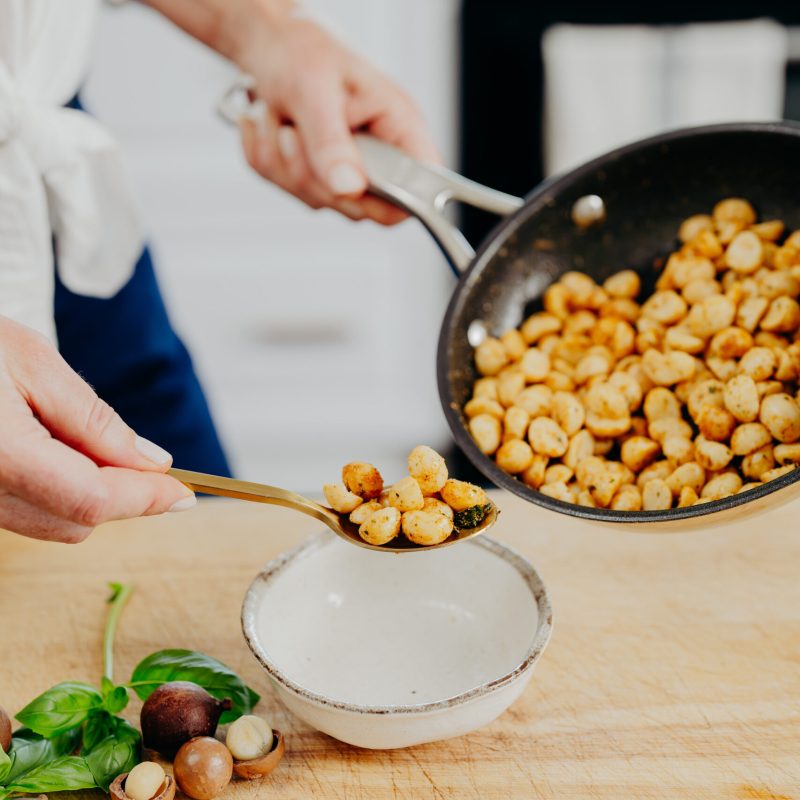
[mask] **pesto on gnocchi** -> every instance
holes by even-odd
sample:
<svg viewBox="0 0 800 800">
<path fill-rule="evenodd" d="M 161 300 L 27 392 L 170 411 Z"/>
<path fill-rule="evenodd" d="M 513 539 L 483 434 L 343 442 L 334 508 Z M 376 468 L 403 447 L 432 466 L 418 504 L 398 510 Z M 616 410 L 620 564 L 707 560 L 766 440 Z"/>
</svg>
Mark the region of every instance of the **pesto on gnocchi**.
<svg viewBox="0 0 800 800">
<path fill-rule="evenodd" d="M 800 230 L 786 235 L 781 220 L 758 220 L 754 207 L 743 198 L 726 198 L 717 203 L 710 214 L 696 214 L 683 221 L 677 232 L 677 248 L 659 268 L 653 293 L 643 297 L 641 276 L 630 268 L 611 275 L 601 284 L 577 270 L 566 272 L 544 292 L 541 309 L 512 331 L 496 331 L 474 349 L 474 361 L 479 377 L 463 410 L 465 425 L 480 450 L 506 472 L 533 489 L 563 502 L 625 511 L 658 510 L 689 506 L 747 491 L 800 466 Z M 446 483 L 441 489 L 443 499 L 452 505 Z"/>
<path fill-rule="evenodd" d="M 412 543 L 424 546 L 440 544 L 449 538 L 456 529 L 462 530 L 477 527 L 490 511 L 492 506 L 484 490 L 476 485 L 450 478 L 444 458 L 429 446 L 419 445 L 408 455 L 408 475 L 386 488 L 379 469 L 366 462 L 350 462 L 342 468 L 342 483 L 325 484 L 323 492 L 330 507 L 339 514 L 348 515 L 349 521 L 359 526 L 359 534 L 364 541 L 374 545 L 388 544 L 402 533 Z M 493 419 L 490 403 L 495 401 L 477 391 L 474 417 Z M 521 454 L 514 443 L 507 452 L 510 459 L 526 461 L 528 444 L 524 443 Z M 513 342 L 515 337 L 506 337 L 506 342 Z M 526 412 L 525 427 L 529 424 Z"/>
</svg>

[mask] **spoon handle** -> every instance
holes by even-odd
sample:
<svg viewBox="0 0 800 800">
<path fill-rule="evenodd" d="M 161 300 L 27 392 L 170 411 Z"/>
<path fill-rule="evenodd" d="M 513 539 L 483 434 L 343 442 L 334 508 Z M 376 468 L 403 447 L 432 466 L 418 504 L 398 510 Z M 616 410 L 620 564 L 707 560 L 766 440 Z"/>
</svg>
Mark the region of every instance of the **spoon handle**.
<svg viewBox="0 0 800 800">
<path fill-rule="evenodd" d="M 332 520 L 338 524 L 338 519 L 332 511 L 306 497 L 277 487 L 214 475 L 173 468 L 167 473 L 194 491 L 220 496 L 288 507 L 313 517 L 327 524 Z"/>
</svg>

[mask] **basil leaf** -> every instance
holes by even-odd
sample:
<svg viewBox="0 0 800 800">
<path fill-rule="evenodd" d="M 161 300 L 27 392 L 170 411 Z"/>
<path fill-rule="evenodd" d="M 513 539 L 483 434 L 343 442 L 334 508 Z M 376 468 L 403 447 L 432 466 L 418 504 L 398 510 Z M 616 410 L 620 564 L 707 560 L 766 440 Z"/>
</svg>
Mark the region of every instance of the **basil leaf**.
<svg viewBox="0 0 800 800">
<path fill-rule="evenodd" d="M 135 747 L 140 748 L 142 738 L 140 732 L 125 720 L 116 716 L 113 720 L 113 734 L 116 739 L 120 741 L 127 741 L 132 743 Z"/>
<path fill-rule="evenodd" d="M 39 766 L 23 775 L 5 787 L 6 791 L 10 793 L 41 793 L 92 788 L 96 788 L 97 784 L 91 771 L 84 758 L 77 756 L 62 756 L 54 760 Z"/>
<path fill-rule="evenodd" d="M 246 687 L 247 691 L 249 705 L 249 709 L 252 710 L 257 704 L 261 698 L 259 694 L 249 687 Z M 242 711 L 243 714 L 249 713 L 249 711 Z"/>
<path fill-rule="evenodd" d="M 232 702 L 232 710 L 224 712 L 219 722 L 223 724 L 232 721 L 243 714 L 249 714 L 260 699 L 259 695 L 244 684 L 241 678 L 228 667 L 215 659 L 202 653 L 181 649 L 167 649 L 152 654 L 139 663 L 133 671 L 129 687 L 134 689 L 139 697 L 144 700 L 160 685 L 167 682 L 181 680 L 195 682 L 219 700 L 229 698 Z"/>
<path fill-rule="evenodd" d="M 129 701 L 128 689 L 124 686 L 116 686 L 104 696 L 103 703 L 105 709 L 112 714 L 116 714 L 125 709 Z"/>
<path fill-rule="evenodd" d="M 116 720 L 120 725 L 119 736 L 112 734 L 95 746 L 85 759 L 97 785 L 107 792 L 110 784 L 121 773 L 128 772 L 139 762 L 140 752 L 140 737 L 137 731 L 122 720 Z"/>
<path fill-rule="evenodd" d="M 102 705 L 103 699 L 101 694 L 94 688 L 86 684 L 75 682 L 65 682 L 55 685 L 35 699 L 16 715 L 17 719 L 35 732 L 49 738 L 60 734 L 83 723 L 87 718 L 91 710 Z"/>
<path fill-rule="evenodd" d="M 81 755 L 86 756 L 91 752 L 104 740 L 109 737 L 113 737 L 119 740 L 130 741 L 138 748 L 141 742 L 141 735 L 138 730 L 133 727 L 122 718 L 113 716 L 104 711 L 92 713 L 84 728 Z"/>
<path fill-rule="evenodd" d="M 3 783 L 10 771 L 12 764 L 11 758 L 0 746 L 0 785 Z"/>
<path fill-rule="evenodd" d="M 26 728 L 16 730 L 13 736 L 9 755 L 12 761 L 11 768 L 5 779 L 7 783 L 11 783 L 32 770 L 50 762 L 61 756 L 72 753 L 76 748 L 80 733 L 77 728 L 66 732 L 59 736 L 47 739 Z"/>
<path fill-rule="evenodd" d="M 81 755 L 85 755 L 92 750 L 103 740 L 113 733 L 113 722 L 114 718 L 105 710 L 98 711 L 93 711 L 88 718 L 83 730 L 82 744 L 81 749 Z"/>
</svg>

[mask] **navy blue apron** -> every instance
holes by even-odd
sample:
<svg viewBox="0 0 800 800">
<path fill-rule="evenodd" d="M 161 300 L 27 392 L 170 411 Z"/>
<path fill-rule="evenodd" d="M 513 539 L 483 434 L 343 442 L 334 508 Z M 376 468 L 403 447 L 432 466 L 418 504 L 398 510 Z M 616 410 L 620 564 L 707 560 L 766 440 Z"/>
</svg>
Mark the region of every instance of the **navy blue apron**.
<svg viewBox="0 0 800 800">
<path fill-rule="evenodd" d="M 157 282 L 150 252 L 145 248 L 128 283 L 113 298 L 101 299 L 73 294 L 56 277 L 55 296 L 55 319 L 60 351 L 71 367 L 82 375 L 137 433 L 155 442 L 169 451 L 178 467 L 229 476 L 230 469 L 188 351 L 171 326 Z M 75 98 L 68 106 L 80 109 L 79 99 Z"/>
</svg>

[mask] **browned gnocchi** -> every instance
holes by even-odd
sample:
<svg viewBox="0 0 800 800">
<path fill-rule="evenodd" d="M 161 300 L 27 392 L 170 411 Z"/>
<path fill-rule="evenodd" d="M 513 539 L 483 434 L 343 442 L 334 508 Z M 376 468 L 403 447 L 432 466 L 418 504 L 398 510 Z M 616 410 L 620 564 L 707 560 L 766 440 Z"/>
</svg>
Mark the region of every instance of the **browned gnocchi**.
<svg viewBox="0 0 800 800">
<path fill-rule="evenodd" d="M 330 507 L 339 514 L 348 515 L 350 522 L 358 526 L 359 534 L 364 541 L 377 546 L 388 544 L 402 533 L 412 543 L 424 546 L 436 545 L 448 539 L 456 529 L 462 530 L 478 526 L 492 508 L 484 489 L 475 485 L 450 478 L 444 458 L 429 446 L 421 445 L 414 448 L 408 456 L 408 475 L 384 489 L 383 478 L 377 468 L 365 462 L 351 462 L 342 468 L 342 483 L 325 484 L 323 492 Z M 529 442 L 511 438 L 498 449 L 499 461 L 510 471 L 524 472 L 529 470 L 535 457 Z M 486 384 L 482 384 L 476 398 L 472 420 L 484 418 L 501 424 L 492 412 L 491 403 L 498 403 Z M 519 421 L 521 432 L 527 431 L 530 417 L 523 411 L 524 419 Z M 514 342 L 515 337 L 505 336 L 503 343 Z M 571 476 L 571 469 L 561 466 Z"/>
<path fill-rule="evenodd" d="M 678 247 L 661 266 L 651 293 L 642 297 L 642 276 L 630 268 L 613 274 L 600 284 L 582 272 L 567 271 L 543 293 L 543 309 L 529 316 L 520 327 L 486 339 L 474 352 L 479 377 L 464 411 L 468 428 L 481 451 L 525 485 L 564 502 L 623 511 L 656 510 L 692 506 L 746 491 L 800 466 L 800 230 L 787 235 L 781 220 L 758 221 L 754 207 L 743 198 L 726 198 L 715 205 L 710 214 L 696 214 L 683 222 L 677 233 Z"/>
</svg>

